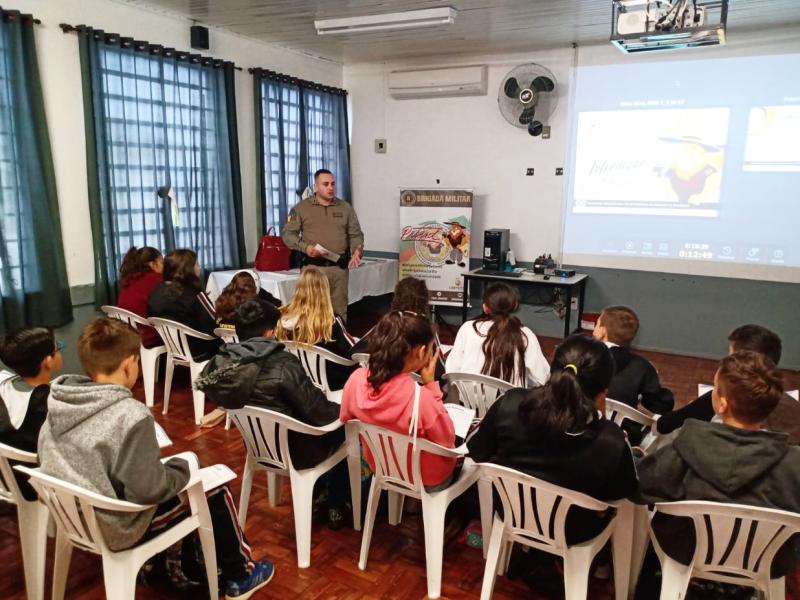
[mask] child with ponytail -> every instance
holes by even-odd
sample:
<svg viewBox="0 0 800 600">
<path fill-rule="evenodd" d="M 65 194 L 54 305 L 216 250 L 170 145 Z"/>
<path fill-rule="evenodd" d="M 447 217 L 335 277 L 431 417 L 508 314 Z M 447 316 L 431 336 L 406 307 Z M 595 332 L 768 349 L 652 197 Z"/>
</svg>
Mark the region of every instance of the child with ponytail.
<svg viewBox="0 0 800 600">
<path fill-rule="evenodd" d="M 442 402 L 442 393 L 434 376 L 438 355 L 434 347 L 435 335 L 431 323 L 426 317 L 407 311 L 393 311 L 382 318 L 369 337 L 368 351 L 370 355 L 368 367 L 356 369 L 344 386 L 340 416 L 342 423 L 355 419 L 403 434 L 409 433 L 417 385 L 410 373 L 419 372 L 422 380 L 417 425 L 417 436 L 452 449 L 455 443 L 455 434 L 452 421 Z M 423 484 L 429 489 L 447 486 L 453 476 L 456 459 L 422 453 L 421 470 Z M 374 462 L 367 451 L 367 459 L 374 470 Z"/>
<path fill-rule="evenodd" d="M 147 246 L 139 248 L 134 246 L 130 248 L 124 257 L 120 270 L 120 291 L 117 301 L 117 306 L 145 318 L 148 316 L 147 307 L 148 298 L 155 287 L 162 282 L 162 276 L 164 260 L 160 250 Z M 138 326 L 143 345 L 148 348 L 164 344 L 153 327 Z"/>
<path fill-rule="evenodd" d="M 605 395 L 614 372 L 614 363 L 610 352 L 603 342 L 581 335 L 572 335 L 557 347 L 552 361 L 550 378 L 543 386 L 531 389 L 512 389 L 491 405 L 475 434 L 468 441 L 469 455 L 477 462 L 489 462 L 512 468 L 563 487 L 586 494 L 603 501 L 631 498 L 637 490 L 637 478 L 632 455 L 624 433 L 616 424 L 604 418 Z M 610 515 L 572 508 L 568 514 L 566 528 L 568 543 L 573 544 L 591 539 L 605 527 Z"/>
<path fill-rule="evenodd" d="M 521 387 L 544 384 L 549 374 L 549 367 L 534 332 L 523 325 L 515 314 L 520 306 L 515 289 L 504 283 L 496 283 L 487 287 L 483 297 L 483 314 L 475 320 L 463 324 L 457 334 L 453 348 L 447 357 L 446 372 L 463 372 L 486 375 L 500 379 Z"/>
</svg>

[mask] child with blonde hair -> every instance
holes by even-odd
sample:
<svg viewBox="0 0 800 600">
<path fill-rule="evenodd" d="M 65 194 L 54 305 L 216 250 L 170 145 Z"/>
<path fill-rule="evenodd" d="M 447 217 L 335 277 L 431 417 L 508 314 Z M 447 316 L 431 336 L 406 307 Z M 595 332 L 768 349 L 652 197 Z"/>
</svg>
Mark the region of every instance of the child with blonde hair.
<svg viewBox="0 0 800 600">
<path fill-rule="evenodd" d="M 281 316 L 276 332 L 277 340 L 290 340 L 304 344 L 317 346 L 330 351 L 344 358 L 348 358 L 354 342 L 353 338 L 348 334 L 341 319 L 334 314 L 328 280 L 321 270 L 313 266 L 308 266 L 303 269 L 292 299 L 288 304 L 280 308 Z M 342 389 L 353 368 L 328 363 L 327 371 L 329 387 L 333 390 Z"/>
</svg>

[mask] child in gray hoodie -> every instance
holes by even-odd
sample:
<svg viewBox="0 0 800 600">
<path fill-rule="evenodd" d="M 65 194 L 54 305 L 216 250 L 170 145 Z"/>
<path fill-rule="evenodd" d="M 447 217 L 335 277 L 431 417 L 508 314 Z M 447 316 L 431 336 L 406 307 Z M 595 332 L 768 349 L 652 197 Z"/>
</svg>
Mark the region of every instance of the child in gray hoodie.
<svg viewBox="0 0 800 600">
<path fill-rule="evenodd" d="M 189 464 L 181 458 L 173 458 L 162 464 L 152 416 L 145 405 L 135 400 L 130 391 L 138 378 L 140 337 L 137 331 L 122 321 L 100 318 L 88 322 L 78 341 L 78 353 L 82 365 L 90 377 L 67 375 L 58 378 L 52 383 L 47 419 L 40 432 L 38 450 L 41 468 L 46 473 L 108 497 L 154 506 L 147 510 L 135 513 L 98 512 L 98 523 L 110 549 L 116 551 L 128 548 L 176 523 L 188 515 L 188 502 L 179 494 L 189 480 Z M 226 587 L 226 598 L 239 600 L 248 598 L 271 579 L 274 571 L 271 561 L 252 562 L 249 547 L 238 524 L 230 491 L 223 485 L 208 493 L 208 502 L 213 524 L 218 564 Z"/>
</svg>

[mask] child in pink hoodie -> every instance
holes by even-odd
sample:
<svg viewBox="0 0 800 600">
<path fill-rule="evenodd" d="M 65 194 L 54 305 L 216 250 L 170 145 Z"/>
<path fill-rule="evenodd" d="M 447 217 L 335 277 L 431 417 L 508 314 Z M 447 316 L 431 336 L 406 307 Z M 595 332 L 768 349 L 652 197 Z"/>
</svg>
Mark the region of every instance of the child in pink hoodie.
<svg viewBox="0 0 800 600">
<path fill-rule="evenodd" d="M 449 448 L 454 448 L 455 438 L 453 423 L 442 402 L 442 393 L 434 377 L 439 352 L 434 350 L 434 332 L 430 321 L 424 317 L 408 311 L 394 311 L 385 316 L 370 334 L 369 347 L 369 368 L 360 368 L 351 375 L 344 387 L 341 406 L 340 419 L 343 423 L 355 419 L 400 433 L 408 434 L 414 402 L 416 383 L 409 374 L 419 371 L 422 379 L 417 426 L 417 436 Z M 423 483 L 428 488 L 442 485 L 450 479 L 456 463 L 455 459 L 423 453 L 421 459 L 421 471 Z M 374 461 L 368 450 L 364 450 L 367 459 L 374 471 Z"/>
</svg>

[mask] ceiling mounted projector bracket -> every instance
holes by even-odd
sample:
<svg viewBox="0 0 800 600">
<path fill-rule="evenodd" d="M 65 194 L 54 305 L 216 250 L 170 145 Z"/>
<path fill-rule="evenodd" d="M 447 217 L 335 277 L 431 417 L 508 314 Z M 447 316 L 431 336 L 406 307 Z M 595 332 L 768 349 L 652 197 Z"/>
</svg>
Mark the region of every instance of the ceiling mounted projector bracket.
<svg viewBox="0 0 800 600">
<path fill-rule="evenodd" d="M 610 41 L 624 53 L 637 53 L 724 44 L 729 0 L 612 0 L 612 31 Z"/>
</svg>

